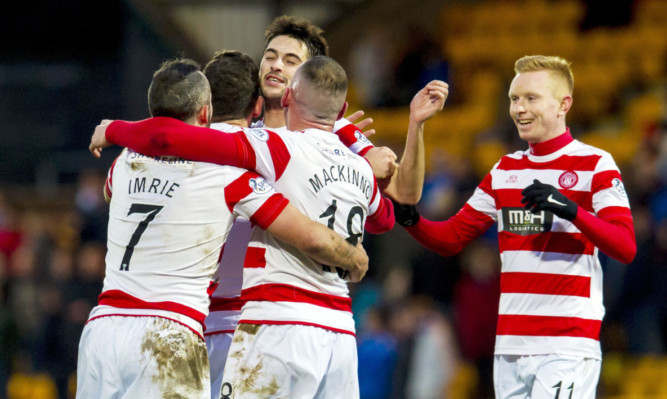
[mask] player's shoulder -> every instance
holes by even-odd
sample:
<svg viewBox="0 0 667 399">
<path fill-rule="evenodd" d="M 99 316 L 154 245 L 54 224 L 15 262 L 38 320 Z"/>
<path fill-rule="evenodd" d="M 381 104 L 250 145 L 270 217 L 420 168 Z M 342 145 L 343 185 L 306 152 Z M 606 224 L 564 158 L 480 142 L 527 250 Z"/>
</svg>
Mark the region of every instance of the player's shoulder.
<svg viewBox="0 0 667 399">
<path fill-rule="evenodd" d="M 587 156 L 585 155 L 604 157 L 613 158 L 611 154 L 607 151 L 598 147 L 591 145 L 575 139 L 571 144 L 570 151 L 572 155 Z"/>
</svg>

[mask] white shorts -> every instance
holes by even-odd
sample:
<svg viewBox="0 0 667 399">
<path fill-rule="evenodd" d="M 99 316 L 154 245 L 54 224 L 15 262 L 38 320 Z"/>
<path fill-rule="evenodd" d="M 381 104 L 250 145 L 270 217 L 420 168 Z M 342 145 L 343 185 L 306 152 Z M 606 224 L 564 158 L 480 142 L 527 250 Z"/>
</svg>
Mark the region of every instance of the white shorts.
<svg viewBox="0 0 667 399">
<path fill-rule="evenodd" d="M 84 328 L 79 345 L 77 372 L 77 399 L 132 398 L 191 398 L 210 399 L 209 367 L 205 344 L 195 332 L 181 324 L 164 318 L 147 316 L 136 317 L 118 316 L 106 316 L 89 321 Z"/>
<path fill-rule="evenodd" d="M 518 356 L 514 355 L 496 355 L 494 361 L 494 383 L 496 399 L 591 399 L 596 398 L 596 389 L 600 373 L 601 363 L 600 359 L 569 356 L 553 354 L 543 355 Z"/>
<path fill-rule="evenodd" d="M 303 398 L 336 399 L 352 399 L 359 398 L 356 339 L 353 335 L 335 332 L 316 327 L 299 325 L 267 325 L 239 324 L 235 332 L 225 369 L 220 399 L 236 398 L 249 399 L 280 398 L 299 399 Z"/>
<path fill-rule="evenodd" d="M 227 357 L 232 341 L 233 333 L 225 333 L 221 332 L 205 336 L 206 345 L 208 352 L 210 367 L 211 393 L 211 399 L 218 399 L 221 395 L 220 393 L 222 384 L 224 368 Z"/>
</svg>

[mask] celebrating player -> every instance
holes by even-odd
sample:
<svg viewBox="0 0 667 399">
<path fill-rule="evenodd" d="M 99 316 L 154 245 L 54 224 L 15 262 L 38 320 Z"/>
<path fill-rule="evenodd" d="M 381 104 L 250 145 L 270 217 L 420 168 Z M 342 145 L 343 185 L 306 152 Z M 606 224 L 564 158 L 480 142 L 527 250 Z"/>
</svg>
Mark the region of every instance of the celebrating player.
<svg viewBox="0 0 667 399">
<path fill-rule="evenodd" d="M 620 174 L 611 154 L 573 139 L 564 120 L 573 103 L 573 76 L 568 62 L 560 57 L 526 56 L 516 61 L 514 78 L 509 89 L 510 114 L 517 127 L 519 136 L 529 144 L 529 149 L 504 156 L 482 181 L 470 199 L 457 214 L 445 221 L 433 222 L 420 217 L 413 206 L 396 206 L 396 218 L 416 240 L 445 257 L 455 254 L 497 222 L 502 263 L 501 292 L 494 361 L 494 384 L 497 398 L 557 399 L 562 398 L 594 398 L 600 370 L 601 356 L 599 334 L 604 311 L 602 300 L 602 269 L 597 257 L 599 250 L 624 263 L 630 263 L 636 254 L 633 222 Z"/>
<path fill-rule="evenodd" d="M 307 20 L 288 16 L 282 16 L 275 19 L 267 29 L 265 35 L 265 47 L 260 66 L 260 81 L 262 93 L 265 100 L 263 122 L 258 125 L 276 129 L 286 126 L 284 113 L 281 104 L 282 95 L 293 79 L 294 74 L 301 64 L 312 57 L 328 55 L 328 46 L 321 29 Z M 364 113 L 360 111 L 347 118 L 338 119 L 332 131 L 339 136 L 340 140 L 354 152 L 367 158 L 371 164 L 376 178 L 383 179 L 383 193 L 402 203 L 416 204 L 421 197 L 425 170 L 425 159 L 423 137 L 423 127 L 409 125 L 404 149 L 400 164 L 396 164 L 396 155 L 389 147 L 375 147 L 359 130 L 373 120 L 367 119 L 356 126 L 350 123 Z M 438 82 L 441 88 L 447 95 L 448 85 L 443 82 Z"/>
<path fill-rule="evenodd" d="M 346 74 L 336 62 L 326 57 L 313 57 L 303 64 L 282 99 L 289 131 L 279 135 L 267 130 L 250 130 L 241 136 L 213 134 L 205 129 L 195 129 L 176 121 L 157 118 L 135 123 L 115 122 L 106 129 L 106 139 L 154 153 L 174 153 L 214 161 L 246 165 L 259 171 L 279 190 L 311 216 L 319 219 L 354 242 L 362 240 L 364 226 L 371 232 L 387 231 L 393 223 L 386 213 L 392 204 L 381 200 L 368 163 L 351 153 L 331 132 L 335 119 L 343 107 L 346 85 Z M 268 237 L 254 237 L 266 247 L 265 262 L 254 268 L 245 268 L 242 295 L 246 300 L 225 369 L 222 393 L 231 397 L 255 391 L 266 386 L 287 397 L 325 397 L 335 395 L 354 398 L 358 396 L 358 383 L 356 375 L 356 346 L 344 271 L 318 265 L 299 255 L 294 249 Z M 411 105 L 411 123 L 419 127 L 443 107 L 446 91 L 436 83 L 428 86 L 417 94 Z M 107 145 L 104 128 L 98 128 L 92 140 L 92 148 Z M 261 383 L 248 384 L 249 378 L 244 373 L 261 366 Z M 313 366 L 302 366 L 303 358 L 312 359 Z"/>
<path fill-rule="evenodd" d="M 106 275 L 98 306 L 93 309 L 81 337 L 77 371 L 77 398 L 134 397 L 180 397 L 208 399 L 210 395 L 208 359 L 203 339 L 203 324 L 208 308 L 207 288 L 216 267 L 222 244 L 236 216 L 242 216 L 275 234 L 277 238 L 298 248 L 322 263 L 349 269 L 352 280 L 360 279 L 366 271 L 368 259 L 362 248 L 352 246 L 331 230 L 306 217 L 271 188 L 261 176 L 244 170 L 170 157 L 151 157 L 125 149 L 111 167 L 105 187 L 105 196 L 111 200 Z M 190 60 L 175 60 L 164 63 L 154 75 L 148 94 L 151 115 L 178 119 L 195 126 L 208 126 L 211 116 L 211 98 L 209 84 L 196 63 Z"/>
</svg>

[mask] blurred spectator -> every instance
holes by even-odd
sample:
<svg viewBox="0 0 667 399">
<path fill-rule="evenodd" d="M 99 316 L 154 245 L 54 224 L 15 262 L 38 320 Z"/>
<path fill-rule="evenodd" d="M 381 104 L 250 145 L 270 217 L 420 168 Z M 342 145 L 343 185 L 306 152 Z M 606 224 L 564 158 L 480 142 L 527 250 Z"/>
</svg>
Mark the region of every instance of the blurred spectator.
<svg viewBox="0 0 667 399">
<path fill-rule="evenodd" d="M 5 392 L 4 388 L 8 382 L 8 377 L 10 374 L 10 368 L 12 359 L 18 348 L 19 335 L 16 324 L 14 319 L 15 315 L 7 305 L 7 301 L 5 288 L 5 284 L 0 284 L 0 398 L 5 398 Z M 0 258 L 0 268 L 4 262 L 4 258 Z M 1 277 L 0 282 L 2 282 Z"/>
<path fill-rule="evenodd" d="M 105 182 L 105 175 L 96 170 L 86 170 L 80 174 L 75 200 L 76 208 L 81 216 L 82 225 L 80 234 L 82 242 L 92 241 L 106 243 L 108 219 L 108 206 L 104 200 L 103 189 Z"/>
<path fill-rule="evenodd" d="M 0 187 L 0 256 L 4 257 L 3 269 L 10 267 L 9 262 L 13 253 L 18 247 L 20 245 L 22 236 L 19 229 L 17 215 L 13 206 L 9 201 L 5 192 Z"/>
<path fill-rule="evenodd" d="M 421 27 L 413 26 L 405 36 L 404 53 L 400 55 L 394 78 L 395 86 L 392 105 L 404 106 L 409 104 L 416 93 L 429 82 L 436 79 L 451 83 L 449 63 L 444 59 L 440 44 L 435 40 Z M 451 86 L 449 92 L 453 91 Z"/>
<path fill-rule="evenodd" d="M 493 362 L 497 317 L 500 293 L 500 262 L 496 245 L 486 240 L 478 240 L 465 250 L 463 254 L 463 273 L 460 280 L 456 283 L 453 304 L 455 326 L 457 333 L 462 358 L 475 366 L 479 379 L 477 395 L 481 398 L 490 398 L 494 397 L 493 378 Z"/>
<path fill-rule="evenodd" d="M 393 72 L 394 58 L 394 43 L 388 29 L 382 24 L 375 24 L 367 28 L 353 46 L 350 52 L 349 68 L 350 82 L 356 90 L 357 99 L 363 107 L 376 107 L 388 104 L 391 91 L 391 85 L 394 80 Z"/>
<path fill-rule="evenodd" d="M 399 353 L 393 381 L 392 398 L 432 399 L 445 397 L 448 388 L 458 370 L 459 360 L 457 344 L 451 323 L 448 319 L 436 306 L 431 298 L 424 296 L 414 296 L 407 300 L 394 306 L 391 323 L 391 328 L 398 340 L 399 344 L 398 349 Z"/>
<path fill-rule="evenodd" d="M 365 327 L 358 336 L 358 369 L 361 399 L 384 399 L 390 397 L 393 375 L 398 355 L 396 338 L 389 330 L 389 308 L 385 306 L 377 306 L 370 308 L 366 314 Z"/>
</svg>

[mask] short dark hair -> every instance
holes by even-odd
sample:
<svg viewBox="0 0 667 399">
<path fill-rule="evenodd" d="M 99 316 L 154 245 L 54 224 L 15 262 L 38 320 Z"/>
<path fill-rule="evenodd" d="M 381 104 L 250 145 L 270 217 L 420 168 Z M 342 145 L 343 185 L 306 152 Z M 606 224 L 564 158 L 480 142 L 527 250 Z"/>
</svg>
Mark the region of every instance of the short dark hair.
<svg viewBox="0 0 667 399">
<path fill-rule="evenodd" d="M 309 81 L 320 92 L 333 97 L 345 96 L 347 89 L 348 82 L 346 73 L 340 64 L 331 58 L 326 56 L 317 56 L 308 60 L 301 65 L 298 72 Z"/>
<path fill-rule="evenodd" d="M 324 56 L 317 56 L 309 59 L 301 65 L 295 74 L 295 82 L 297 74 L 304 82 L 306 87 L 310 86 L 314 91 L 315 95 L 320 98 L 326 98 L 326 102 L 315 101 L 309 102 L 307 107 L 309 112 L 316 118 L 333 122 L 344 105 L 347 89 L 347 75 L 341 65 L 331 58 Z M 293 91 L 297 92 L 296 87 Z"/>
<path fill-rule="evenodd" d="M 200 64 L 190 59 L 175 59 L 164 62 L 154 74 L 148 93 L 149 110 L 152 116 L 163 116 L 175 118 L 184 121 L 194 118 L 204 105 L 208 104 L 210 97 L 210 89 L 207 79 L 200 73 Z"/>
<path fill-rule="evenodd" d="M 327 55 L 329 50 L 327 42 L 323 35 L 323 30 L 310 22 L 309 20 L 284 15 L 274 19 L 265 32 L 266 39 L 264 49 L 265 51 L 272 39 L 278 36 L 289 36 L 305 44 L 308 50 L 309 56 L 311 58 L 316 56 Z"/>
<path fill-rule="evenodd" d="M 211 88 L 213 109 L 213 119 L 215 122 L 248 117 L 252 112 L 260 93 L 260 86 L 258 66 L 252 58 L 238 51 L 223 51 L 215 54 L 213 58 L 204 69 L 204 73 L 208 80 Z"/>
</svg>

